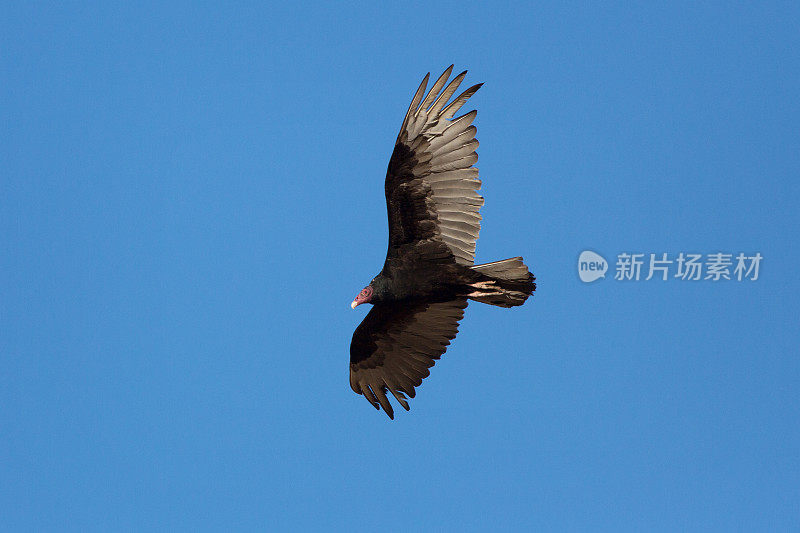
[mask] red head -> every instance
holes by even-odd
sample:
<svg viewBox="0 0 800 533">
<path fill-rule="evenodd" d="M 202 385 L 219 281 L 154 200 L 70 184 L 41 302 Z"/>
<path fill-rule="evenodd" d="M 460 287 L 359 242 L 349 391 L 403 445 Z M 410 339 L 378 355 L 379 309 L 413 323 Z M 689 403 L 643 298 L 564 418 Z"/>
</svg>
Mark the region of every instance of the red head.
<svg viewBox="0 0 800 533">
<path fill-rule="evenodd" d="M 351 304 L 351 308 L 354 309 L 359 305 L 364 303 L 368 303 L 371 301 L 373 294 L 373 290 L 371 286 L 367 286 L 358 294 Z"/>
</svg>

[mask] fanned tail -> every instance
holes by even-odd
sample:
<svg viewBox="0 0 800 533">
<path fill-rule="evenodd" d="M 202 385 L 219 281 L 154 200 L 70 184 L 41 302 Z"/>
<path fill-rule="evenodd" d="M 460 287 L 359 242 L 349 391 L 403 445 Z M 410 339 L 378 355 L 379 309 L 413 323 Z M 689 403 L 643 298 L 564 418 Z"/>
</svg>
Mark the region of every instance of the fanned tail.
<svg viewBox="0 0 800 533">
<path fill-rule="evenodd" d="M 515 257 L 509 259 L 473 266 L 472 270 L 484 275 L 482 279 L 469 284 L 472 291 L 467 296 L 474 301 L 502 307 L 512 307 L 522 305 L 526 300 L 536 289 L 535 278 L 524 263 L 522 257 Z"/>
</svg>

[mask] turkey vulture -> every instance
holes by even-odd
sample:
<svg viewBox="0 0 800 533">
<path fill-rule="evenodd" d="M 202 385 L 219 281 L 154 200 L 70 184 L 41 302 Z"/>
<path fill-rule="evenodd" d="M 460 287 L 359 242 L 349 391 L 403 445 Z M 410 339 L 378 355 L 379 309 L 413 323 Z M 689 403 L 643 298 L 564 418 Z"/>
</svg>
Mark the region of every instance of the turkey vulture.
<svg viewBox="0 0 800 533">
<path fill-rule="evenodd" d="M 447 83 L 452 71 L 451 64 L 425 95 L 429 74 L 425 76 L 415 94 L 403 121 L 388 167 L 385 184 L 389 229 L 388 251 L 383 269 L 352 301 L 352 309 L 366 302 L 374 305 L 354 333 L 350 349 L 350 385 L 354 392 L 361 394 L 377 409 L 382 408 L 392 420 L 395 414 L 387 396 L 387 391 L 408 411 L 409 406 L 406 396 L 414 398 L 416 388 L 455 337 L 469 299 L 505 308 L 522 305 L 535 289 L 535 279 L 520 257 L 474 266 L 474 256 L 481 218 L 478 211 L 485 200 L 475 192 L 481 185 L 475 163 L 478 158 L 474 110 L 455 118 L 455 114 L 483 84 L 474 85 L 448 103 L 466 75 L 466 70 Z"/>
</svg>

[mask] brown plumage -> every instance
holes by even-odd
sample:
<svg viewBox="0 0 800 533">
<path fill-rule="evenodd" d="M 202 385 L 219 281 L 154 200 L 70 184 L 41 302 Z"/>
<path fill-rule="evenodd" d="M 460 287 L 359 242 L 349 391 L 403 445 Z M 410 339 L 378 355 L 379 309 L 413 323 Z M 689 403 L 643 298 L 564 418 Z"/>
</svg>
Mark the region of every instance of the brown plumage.
<svg viewBox="0 0 800 533">
<path fill-rule="evenodd" d="M 387 396 L 389 392 L 408 411 L 407 397 L 415 397 L 415 390 L 455 336 L 468 299 L 503 307 L 521 306 L 535 289 L 535 279 L 520 257 L 479 265 L 473 264 L 481 217 L 479 212 L 484 200 L 477 192 L 481 184 L 478 177 L 476 127 L 472 125 L 476 111 L 452 118 L 482 84 L 474 85 L 450 101 L 466 74 L 466 70 L 448 82 L 452 69 L 452 64 L 425 94 L 429 76 L 425 76 L 413 98 L 402 124 L 388 167 L 385 188 L 389 226 L 389 244 L 384 268 L 353 301 L 352 307 L 371 302 L 373 307 L 354 333 L 351 345 L 350 384 L 355 393 L 364 395 L 371 404 L 393 418 L 393 410 Z"/>
</svg>

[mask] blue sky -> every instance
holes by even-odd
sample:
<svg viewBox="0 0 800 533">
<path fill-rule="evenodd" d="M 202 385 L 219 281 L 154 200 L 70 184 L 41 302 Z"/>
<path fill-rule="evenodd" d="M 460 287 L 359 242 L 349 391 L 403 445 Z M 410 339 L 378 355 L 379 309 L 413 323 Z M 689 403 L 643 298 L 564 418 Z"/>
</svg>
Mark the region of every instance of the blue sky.
<svg viewBox="0 0 800 533">
<path fill-rule="evenodd" d="M 800 446 L 797 209 L 800 198 L 800 8 L 790 2 L 744 7 L 689 2 L 655 6 L 409 4 L 404 7 L 177 3 L 119 7 L 101 5 L 6 5 L 0 24 L 0 222 L 0 517 L 8 530 L 389 529 L 699 530 L 797 530 L 800 526 Z M 349 337 L 366 312 L 348 303 L 382 266 L 387 238 L 382 178 L 405 108 L 425 71 L 437 75 L 451 63 L 470 70 L 466 83 L 486 82 L 466 109 L 476 108 L 484 218 L 476 259 L 483 262 L 522 254 L 539 279 L 539 290 L 523 308 L 508 310 L 471 303 L 458 337 L 411 403 L 393 422 L 350 391 L 347 374 Z M 764 257 L 758 281 L 579 281 L 576 260 L 588 248 L 614 263 L 619 253 L 759 253 Z"/>
</svg>

